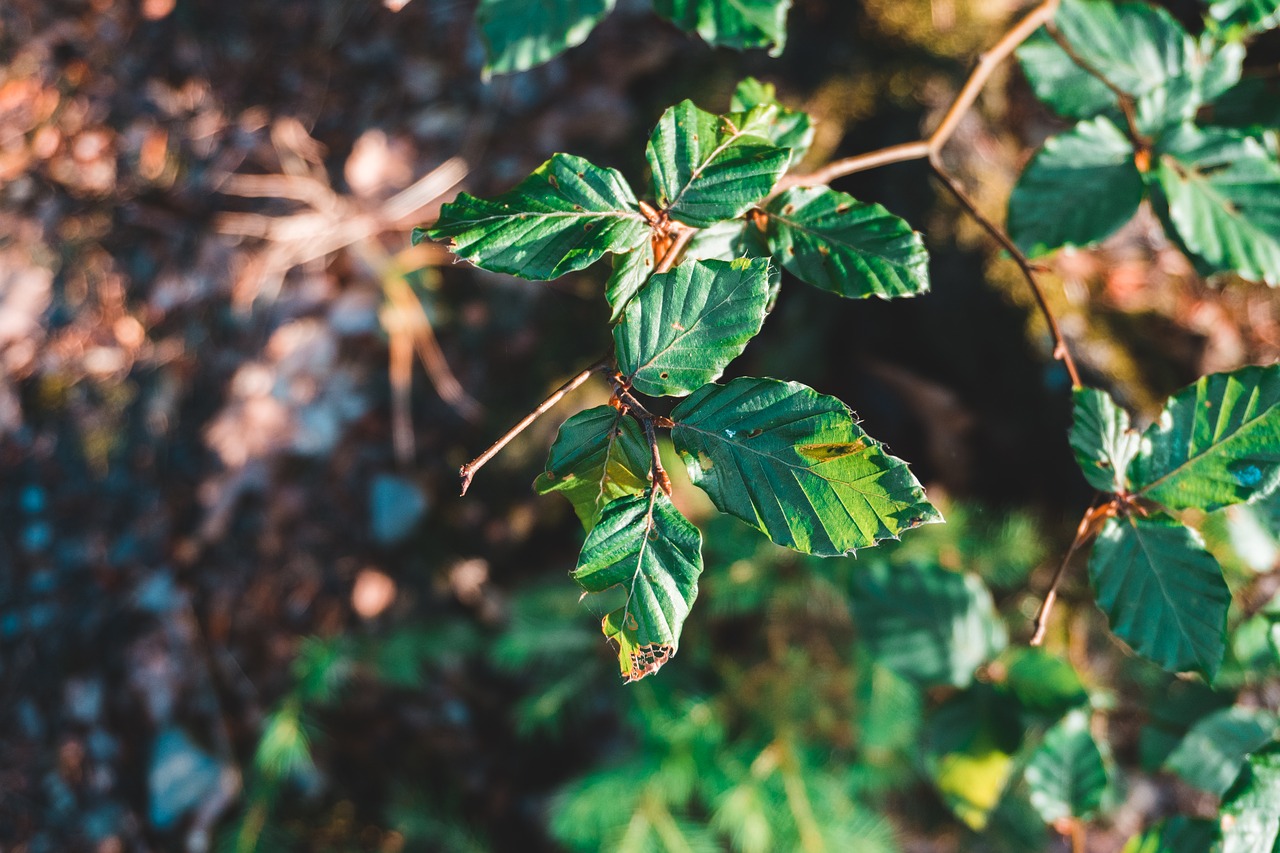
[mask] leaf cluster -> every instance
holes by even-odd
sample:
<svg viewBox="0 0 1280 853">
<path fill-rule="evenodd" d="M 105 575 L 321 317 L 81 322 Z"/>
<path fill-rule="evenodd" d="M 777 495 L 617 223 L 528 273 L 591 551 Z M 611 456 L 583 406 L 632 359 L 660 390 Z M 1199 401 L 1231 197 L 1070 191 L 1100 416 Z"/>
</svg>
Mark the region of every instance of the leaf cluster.
<svg viewBox="0 0 1280 853">
<path fill-rule="evenodd" d="M 823 557 L 848 554 L 941 518 L 906 465 L 865 433 L 844 403 L 802 385 L 768 378 L 740 378 L 723 385 L 715 382 L 763 326 L 780 283 L 778 267 L 838 296 L 891 298 L 919 294 L 928 289 L 927 256 L 918 233 L 884 209 L 821 186 L 778 188 L 778 180 L 813 138 L 810 118 L 779 105 L 771 88 L 749 79 L 738 87 L 729 113 L 715 116 L 686 101 L 665 111 L 647 142 L 651 202 L 639 200 L 619 172 L 559 153 L 511 191 L 488 200 L 464 194 L 444 207 L 435 226 L 414 236 L 450 240 L 452 251 L 485 269 L 541 280 L 584 269 L 610 253 L 614 260 L 604 294 L 612 309 L 611 404 L 578 413 L 563 424 L 535 489 L 564 493 L 589 533 L 573 577 L 589 595 L 620 590 L 624 600 L 603 619 L 603 632 L 618 648 L 620 671 L 630 681 L 654 672 L 674 655 L 702 573 L 701 534 L 675 508 L 657 450 L 656 429 L 667 429 L 693 483 L 703 488 L 717 508 L 759 529 L 780 545 Z M 641 398 L 683 397 L 668 416 L 654 416 Z"/>
<path fill-rule="evenodd" d="M 1242 77 L 1246 37 L 1276 25 L 1278 15 L 1273 2 L 1218 2 L 1209 7 L 1204 34 L 1194 38 L 1167 10 L 1141 2 L 1110 3 L 1105 0 L 1063 0 L 1051 27 L 1038 32 L 1018 49 L 1018 57 L 1036 95 L 1055 112 L 1078 123 L 1046 141 L 1023 172 L 1008 202 L 1008 228 L 1013 241 L 1030 256 L 1044 255 L 1065 246 L 1087 246 L 1100 242 L 1129 221 L 1146 199 L 1171 238 L 1204 274 L 1232 273 L 1249 280 L 1280 285 L 1280 170 L 1275 135 L 1280 123 L 1263 111 L 1252 112 L 1253 125 L 1236 126 L 1232 105 L 1255 97 L 1260 80 Z"/>
</svg>

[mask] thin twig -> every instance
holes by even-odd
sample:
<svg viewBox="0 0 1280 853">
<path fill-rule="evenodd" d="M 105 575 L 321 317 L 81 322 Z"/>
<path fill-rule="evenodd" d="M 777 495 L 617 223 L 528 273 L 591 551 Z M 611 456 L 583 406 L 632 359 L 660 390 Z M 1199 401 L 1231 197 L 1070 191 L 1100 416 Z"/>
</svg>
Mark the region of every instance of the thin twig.
<svg viewBox="0 0 1280 853">
<path fill-rule="evenodd" d="M 476 472 L 511 441 L 539 417 L 550 409 L 565 396 L 586 382 L 592 374 L 598 372 L 609 365 L 611 359 L 607 357 L 601 359 L 566 382 L 480 455 L 460 468 L 461 494 L 465 495 Z"/>
<path fill-rule="evenodd" d="M 1038 306 L 1048 325 L 1054 341 L 1053 357 L 1061 360 L 1070 377 L 1073 388 L 1082 388 L 1082 381 L 1059 325 L 1035 276 L 1033 265 L 1003 230 L 982 213 L 960 184 L 958 180 L 948 173 L 937 155 L 930 157 L 930 163 L 936 175 L 971 217 L 981 225 L 988 234 L 1006 250 L 1018 265 L 1032 291 Z"/>
<path fill-rule="evenodd" d="M 675 232 L 675 238 L 668 247 L 662 258 L 658 260 L 653 274 L 666 273 L 679 261 L 690 241 L 698 229 L 681 225 L 677 227 L 677 223 L 672 223 L 672 228 Z"/>
<path fill-rule="evenodd" d="M 1035 616 L 1033 635 L 1029 645 L 1038 646 L 1043 643 L 1050 615 L 1057 598 L 1057 589 L 1074 554 L 1092 535 L 1096 527 L 1099 508 L 1094 504 L 1083 516 L 1078 526 L 1071 545 L 1054 573 L 1050 586 Z"/>
<path fill-rule="evenodd" d="M 670 480 L 663 466 L 661 461 L 655 426 L 655 419 L 651 417 L 644 417 L 642 421 L 651 451 L 652 457 L 652 467 L 651 476 L 653 486 L 660 487 L 669 497 L 672 493 L 672 488 Z"/>
<path fill-rule="evenodd" d="M 1013 27 L 989 50 L 982 55 L 973 71 L 935 129 L 923 140 L 898 144 L 870 152 L 835 161 L 810 174 L 790 176 L 780 183 L 780 187 L 827 184 L 836 178 L 896 163 L 936 156 L 952 137 L 965 113 L 970 109 L 995 69 L 1038 28 L 1049 23 L 1056 13 L 1059 0 L 1044 0 Z"/>
</svg>

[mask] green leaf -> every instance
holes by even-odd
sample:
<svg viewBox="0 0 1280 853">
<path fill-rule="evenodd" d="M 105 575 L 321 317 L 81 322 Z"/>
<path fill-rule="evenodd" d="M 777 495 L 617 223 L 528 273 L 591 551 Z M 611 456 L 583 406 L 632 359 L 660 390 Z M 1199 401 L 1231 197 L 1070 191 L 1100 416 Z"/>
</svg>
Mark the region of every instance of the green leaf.
<svg viewBox="0 0 1280 853">
<path fill-rule="evenodd" d="M 1069 710 L 1087 704 L 1089 696 L 1075 669 L 1067 661 L 1036 648 L 1019 648 L 1006 655 L 1012 659 L 1007 668 L 1006 685 L 1012 694 L 1017 697 L 1024 710 L 1033 714 L 1057 718 Z"/>
<path fill-rule="evenodd" d="M 1099 605 L 1108 616 L 1113 632 L 1139 653 L 1169 671 L 1198 670 L 1211 678 L 1218 671 L 1225 649 L 1225 627 L 1230 594 L 1216 561 L 1205 549 L 1198 533 L 1165 516 L 1130 517 L 1109 519 L 1093 548 L 1089 569 Z"/>
<path fill-rule="evenodd" d="M 1080 57 L 1120 90 L 1138 99 L 1177 86 L 1178 82 L 1192 76 L 1197 64 L 1197 44 L 1167 10 L 1142 2 L 1111 3 L 1106 0 L 1063 0 L 1054 21 L 1065 40 Z"/>
<path fill-rule="evenodd" d="M 1280 745 L 1273 745 L 1251 756 L 1223 802 L 1221 826 L 1223 843 L 1221 853 L 1272 853 L 1280 836 L 1280 810 L 1276 805 L 1280 800 Z"/>
<path fill-rule="evenodd" d="M 1273 287 L 1280 283 L 1280 165 L 1255 138 L 1234 131 L 1216 128 L 1201 129 L 1187 125 L 1161 139 L 1153 175 L 1156 189 L 1163 195 L 1173 227 L 1186 247 L 1218 271 L 1233 271 L 1247 279 L 1265 282 Z"/>
<path fill-rule="evenodd" d="M 692 482 L 704 488 L 718 509 L 735 516 L 765 532 L 776 544 L 827 557 L 850 553 L 920 525 L 943 520 L 903 461 L 889 455 L 858 427 L 844 403 L 797 383 L 742 377 L 724 385 L 705 385 L 673 410 L 673 443 L 686 463 Z"/>
<path fill-rule="evenodd" d="M 616 644 L 621 672 L 628 683 L 658 671 L 677 652 L 681 629 L 697 595 L 697 582 L 702 570 L 701 532 L 683 517 L 663 492 L 623 497 L 608 504 L 588 536 L 572 577 L 588 592 L 597 593 L 618 585 L 624 588 L 625 604 L 605 616 L 601 625 L 605 636 Z"/>
<path fill-rule="evenodd" d="M 582 43 L 602 18 L 614 8 L 614 0 L 497 0 L 481 0 L 475 15 L 487 52 L 486 73 L 506 73 L 525 70 L 549 60 L 568 48 Z"/>
<path fill-rule="evenodd" d="M 921 750 L 928 770 L 948 807 L 971 828 L 979 831 L 985 828 L 1001 799 L 1014 768 L 1013 753 L 1018 749 L 1024 730 L 1018 718 L 1016 703 L 1004 692 L 985 683 L 979 682 L 949 698 L 933 713 L 921 738 Z"/>
<path fill-rule="evenodd" d="M 1280 0 L 1218 0 L 1211 4 L 1208 11 L 1210 20 L 1221 29 L 1239 28 L 1248 33 L 1254 33 L 1280 27 Z"/>
<path fill-rule="evenodd" d="M 1141 451 L 1129 466 L 1129 478 L 1136 492 L 1173 510 L 1196 508 L 1207 512 L 1269 494 L 1280 484 L 1280 364 L 1267 367 L 1247 367 L 1235 372 L 1209 375 L 1171 397 L 1158 419 L 1143 433 Z"/>
<path fill-rule="evenodd" d="M 1135 166 L 1133 146 L 1123 132 L 1105 116 L 1081 122 L 1069 131 L 1050 138 L 1025 169 L 1009 197 L 1008 230 L 1015 243 L 1030 256 L 1040 256 L 1066 245 L 1085 246 L 1101 241 L 1132 219 L 1144 194 L 1142 175 Z"/>
<path fill-rule="evenodd" d="M 1176 774 L 1192 786 L 1219 796 L 1225 793 L 1238 776 L 1247 756 L 1271 741 L 1276 733 L 1276 718 L 1268 712 L 1240 707 L 1233 707 L 1214 712 L 1196 723 L 1165 762 L 1165 768 Z"/>
<path fill-rule="evenodd" d="M 1212 105 L 1212 124 L 1220 126 L 1247 129 L 1251 135 L 1268 128 L 1280 128 L 1280 80 L 1274 77 L 1251 76 L 1245 78 L 1216 98 Z"/>
<path fill-rule="evenodd" d="M 484 269 L 536 280 L 547 280 L 589 266 L 608 252 L 626 252 L 646 241 L 651 228 L 638 209 L 638 202 L 618 171 L 596 167 L 583 158 L 558 153 L 512 190 L 488 201 L 464 193 L 442 208 L 438 222 L 424 233 L 435 240 L 450 238 L 452 252 Z M 415 241 L 420 240 L 424 231 L 415 230 Z"/>
<path fill-rule="evenodd" d="M 682 262 L 693 260 L 713 260 L 730 261 L 742 258 L 769 258 L 769 252 L 762 240 L 757 239 L 758 231 L 754 226 L 741 220 L 729 220 L 698 230 L 688 243 L 682 257 Z M 636 249 L 613 258 L 613 269 L 606 286 L 606 298 L 612 308 L 611 322 L 616 322 L 622 315 L 623 309 L 645 284 L 656 267 L 652 242 L 647 242 Z M 776 294 L 782 273 L 776 265 L 770 265 L 769 270 L 771 299 Z"/>
<path fill-rule="evenodd" d="M 1211 849 L 1218 836 L 1218 828 L 1212 821 L 1193 819 L 1178 815 L 1166 821 L 1159 822 L 1143 833 L 1130 839 L 1120 853 L 1202 853 Z"/>
<path fill-rule="evenodd" d="M 1132 430 L 1128 413 L 1117 405 L 1105 391 L 1085 388 L 1074 391 L 1073 425 L 1070 434 L 1070 442 L 1079 465 L 1090 485 L 1102 491 L 1117 494 L 1127 491 L 1126 470 L 1138 451 L 1141 439 L 1138 433 Z"/>
<path fill-rule="evenodd" d="M 1088 819 L 1098 811 L 1108 784 L 1107 774 L 1100 749 L 1090 733 L 1088 713 L 1082 709 L 1070 713 L 1047 732 L 1043 742 L 1030 758 L 1025 773 L 1032 805 L 1044 821 L 1051 824 L 1067 818 Z"/>
<path fill-rule="evenodd" d="M 549 453 L 546 471 L 535 480 L 534 488 L 540 495 L 558 491 L 565 494 L 587 531 L 594 526 L 605 506 L 615 499 L 644 492 L 648 486 L 651 452 L 638 422 L 610 406 L 602 405 L 577 413 L 563 423 Z"/>
<path fill-rule="evenodd" d="M 950 571 L 937 566 L 906 565 L 892 566 L 879 561 L 854 574 L 853 607 L 861 641 L 879 663 L 923 686 L 949 685 L 964 688 L 972 682 L 974 671 L 997 655 L 1008 641 L 1004 626 L 996 615 L 990 592 L 975 575 Z"/>
<path fill-rule="evenodd" d="M 646 158 L 652 170 L 658 205 L 678 220 L 697 227 L 705 227 L 719 221 L 738 217 L 770 191 L 787 166 L 790 153 L 758 135 L 768 130 L 770 107 L 762 107 L 750 112 L 718 116 L 701 110 L 687 100 L 666 111 L 653 132 L 646 148 Z"/>
<path fill-rule="evenodd" d="M 1079 119 L 1088 118 L 1107 112 L 1116 106 L 1116 96 L 1105 84 L 1079 66 L 1044 29 L 1039 29 L 1016 49 L 1016 55 L 1036 97 L 1061 116 Z"/>
<path fill-rule="evenodd" d="M 810 284 L 843 296 L 860 298 L 874 295 L 886 298 L 916 295 L 928 291 L 928 255 L 921 238 L 904 220 L 889 213 L 880 204 L 867 204 L 826 187 L 802 188 L 791 188 L 770 201 L 764 209 L 770 222 L 767 237 L 770 248 L 788 271 Z"/>
<path fill-rule="evenodd" d="M 687 261 L 667 272 L 654 275 L 627 308 L 621 321 L 613 330 L 618 367 L 637 390 L 651 396 L 681 396 L 719 377 L 728 363 L 741 354 L 748 341 L 758 333 L 764 321 L 769 294 L 768 259 L 743 259 L 732 261 Z"/>
<path fill-rule="evenodd" d="M 1135 101 L 1136 122 L 1142 134 L 1155 135 L 1170 125 L 1193 119 L 1199 106 L 1214 97 L 1239 78 L 1243 52 L 1238 45 L 1223 44 L 1211 38 L 1196 41 L 1165 9 L 1141 2 L 1112 3 L 1105 0 L 1063 0 L 1054 22 L 1074 53 Z M 1122 118 L 1115 95 L 1107 86 L 1079 65 L 1042 29 L 1020 47 L 1017 54 L 1036 95 L 1062 116 L 1086 118 L 1105 113 L 1118 123 Z"/>
<path fill-rule="evenodd" d="M 731 99 L 730 110 L 737 112 L 748 112 L 760 107 L 776 107 L 770 121 L 761 135 L 777 146 L 790 149 L 790 163 L 797 163 L 804 157 L 812 143 L 815 131 L 811 117 L 804 111 L 788 109 L 777 100 L 775 86 L 749 77 L 739 83 Z"/>
<path fill-rule="evenodd" d="M 792 0 L 654 0 L 654 7 L 658 14 L 668 19 L 686 31 L 694 31 L 709 44 L 739 49 L 758 48 L 771 48 L 770 55 L 779 56 L 785 46 L 786 16 Z"/>
</svg>

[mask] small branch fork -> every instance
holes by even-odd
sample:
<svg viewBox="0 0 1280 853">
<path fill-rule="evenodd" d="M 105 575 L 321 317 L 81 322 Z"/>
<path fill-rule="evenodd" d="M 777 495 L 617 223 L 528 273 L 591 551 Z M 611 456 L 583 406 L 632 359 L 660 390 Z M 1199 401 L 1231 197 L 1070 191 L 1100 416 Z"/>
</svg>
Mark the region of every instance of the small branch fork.
<svg viewBox="0 0 1280 853">
<path fill-rule="evenodd" d="M 1127 516 L 1131 513 L 1144 517 L 1148 515 L 1150 505 L 1134 494 L 1124 493 L 1110 495 L 1100 504 L 1096 498 L 1081 520 L 1069 549 L 1053 575 L 1049 588 L 1035 616 L 1033 634 L 1030 640 L 1031 645 L 1038 646 L 1043 643 L 1050 614 L 1057 599 L 1057 589 L 1073 556 L 1082 546 L 1095 537 L 1109 518 Z"/>
<path fill-rule="evenodd" d="M 948 172 L 942 160 L 942 152 L 996 68 L 1041 26 L 1047 27 L 1057 40 L 1065 44 L 1051 25 L 1060 0 L 1043 0 L 1012 28 L 988 51 L 983 54 L 954 101 L 947 110 L 938 125 L 925 139 L 896 145 L 835 161 L 812 173 L 787 176 L 778 185 L 779 191 L 788 187 L 828 184 L 837 178 L 900 162 L 927 159 L 934 173 L 970 216 L 974 219 L 1013 257 L 1032 291 L 1054 339 L 1054 357 L 1063 363 L 1075 388 L 1082 387 L 1080 376 L 1057 321 L 1035 276 L 1035 268 L 1004 231 L 980 211 L 958 180 Z M 1102 79 L 1096 70 L 1089 67 L 1071 50 L 1067 53 L 1088 72 Z M 1106 83 L 1119 96 L 1123 110 L 1128 102 L 1125 94 Z M 1130 103 L 1126 113 L 1128 119 L 1132 111 Z M 1136 126 L 1131 123 L 1131 133 L 1136 133 Z"/>
</svg>

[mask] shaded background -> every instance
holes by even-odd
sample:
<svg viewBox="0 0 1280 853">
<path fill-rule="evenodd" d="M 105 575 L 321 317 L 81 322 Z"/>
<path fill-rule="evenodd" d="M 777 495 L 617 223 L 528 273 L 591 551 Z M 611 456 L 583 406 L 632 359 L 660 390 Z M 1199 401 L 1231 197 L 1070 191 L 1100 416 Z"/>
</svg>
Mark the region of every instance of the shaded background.
<svg viewBox="0 0 1280 853">
<path fill-rule="evenodd" d="M 566 502 L 529 491 L 559 420 L 607 392 L 584 389 L 482 471 L 467 499 L 456 498 L 456 468 L 608 345 L 602 268 L 534 284 L 455 265 L 439 247 L 408 248 L 408 233 L 462 187 L 480 195 L 502 192 L 557 150 L 577 153 L 642 181 L 644 138 L 665 107 L 685 97 L 718 112 L 741 76 L 759 75 L 821 122 L 809 164 L 918 137 L 947 106 L 977 53 L 1001 34 L 1018 4 L 961 0 L 796 0 L 782 58 L 710 49 L 627 1 L 579 48 L 535 71 L 482 83 L 470 2 L 414 0 L 395 13 L 371 0 L 5 0 L 0 7 L 0 850 L 44 851 L 597 849 L 614 842 L 607 774 L 659 791 L 783 744 L 848 783 L 832 819 L 860 839 L 888 838 L 890 817 L 904 850 L 1027 849 L 1058 842 L 1025 825 L 980 838 L 955 821 L 919 772 L 918 725 L 874 738 L 866 714 L 923 720 L 919 706 L 881 708 L 849 615 L 849 562 L 787 557 L 735 522 L 714 521 L 692 493 L 682 498 L 708 534 L 708 573 L 681 655 L 649 684 L 621 686 L 596 622 L 568 578 L 582 534 Z M 917 553 L 984 574 L 1017 640 L 1089 494 L 1064 441 L 1070 388 L 1018 276 L 914 163 L 847 178 L 838 188 L 888 207 L 926 234 L 934 292 L 917 300 L 848 302 L 789 280 L 763 334 L 731 372 L 793 378 L 842 399 L 917 473 L 954 524 L 920 534 Z M 1205 373 L 1280 358 L 1280 311 L 1273 291 L 1241 284 L 1217 291 L 1198 279 L 1145 212 L 1098 252 L 1056 258 L 1049 291 L 1087 377 L 1148 417 L 1169 392 Z M 996 77 L 947 152 L 981 204 L 998 216 L 1020 164 L 1057 125 L 1010 66 Z M 1066 586 L 1073 638 L 1057 645 L 1090 680 L 1164 695 L 1166 682 L 1116 649 L 1078 574 Z M 1093 839 L 1103 851 L 1180 794 L 1157 786 Z M 1136 761 L 1138 722 L 1112 732 L 1118 758 Z M 676 821 L 705 821 L 719 806 L 694 801 Z"/>
</svg>

